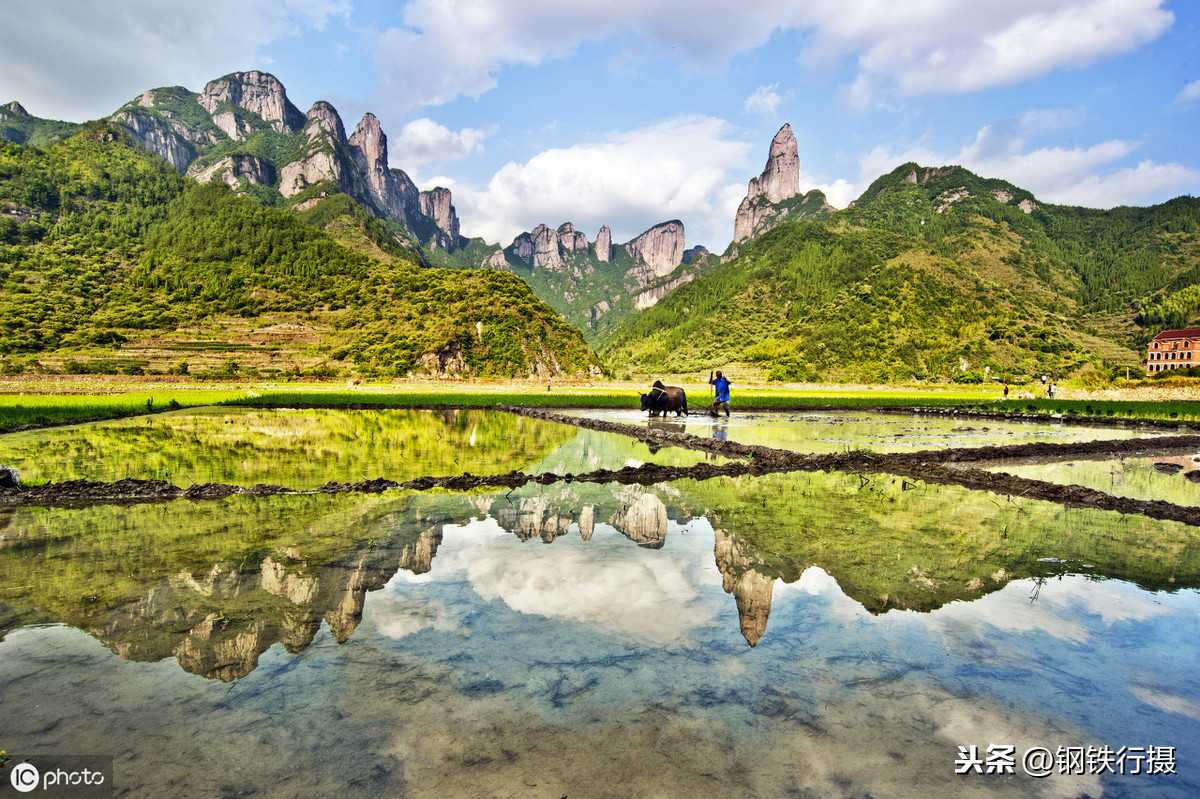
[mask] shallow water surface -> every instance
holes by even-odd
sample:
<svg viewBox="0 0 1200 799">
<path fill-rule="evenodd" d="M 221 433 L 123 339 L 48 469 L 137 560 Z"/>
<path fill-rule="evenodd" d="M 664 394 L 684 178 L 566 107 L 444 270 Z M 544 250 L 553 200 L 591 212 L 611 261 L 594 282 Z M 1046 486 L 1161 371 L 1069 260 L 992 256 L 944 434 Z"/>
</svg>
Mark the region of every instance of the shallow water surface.
<svg viewBox="0 0 1200 799">
<path fill-rule="evenodd" d="M 655 450 L 626 438 L 496 411 L 472 410 L 373 410 L 201 408 L 112 421 L 0 435 L 0 463 L 16 467 L 24 483 L 81 479 L 112 481 L 128 478 L 165 480 L 185 488 L 192 483 L 223 483 L 247 487 L 263 482 L 306 491 L 333 481 L 347 483 L 382 478 L 399 482 L 422 476 L 504 473 L 513 470 L 579 472 L 651 461 L 668 465 L 689 465 L 704 459 L 704 455 L 679 449 Z"/>
<path fill-rule="evenodd" d="M 1193 796 L 1200 792 L 1200 531 L 1185 526 L 872 476 L 815 473 L 674 482 L 651 487 L 560 484 L 496 493 L 284 496 L 81 509 L 17 509 L 0 518 L 0 704 L 4 748 L 17 759 L 42 753 L 113 755 L 120 795 L 409 796 Z M 1154 749 L 1160 769 L 1170 753 L 1176 773 L 1025 774 L 1020 757 L 1035 747 L 1104 748 Z M 1015 774 L 954 773 L 961 747 L 1014 746 Z"/>
<path fill-rule="evenodd" d="M 863 449 L 883 453 L 958 447 L 998 446 L 1042 442 L 1075 442 L 1161 436 L 1163 432 L 1135 428 L 1088 426 L 1051 421 L 1026 422 L 915 414 L 897 414 L 847 410 L 779 412 L 734 412 L 728 417 L 713 417 L 695 411 L 688 417 L 669 416 L 664 419 L 648 419 L 646 413 L 635 410 L 587 409 L 562 412 L 566 414 L 623 423 L 660 426 L 698 436 L 809 453 L 831 453 Z"/>
<path fill-rule="evenodd" d="M 1082 459 L 1034 463 L 1006 464 L 988 467 L 990 471 L 1005 472 L 1021 477 L 1068 485 L 1078 485 L 1113 495 L 1143 500 L 1159 500 L 1187 506 L 1200 505 L 1200 453 L 1184 455 L 1163 455 L 1152 457 L 1124 457 L 1086 460 Z"/>
</svg>

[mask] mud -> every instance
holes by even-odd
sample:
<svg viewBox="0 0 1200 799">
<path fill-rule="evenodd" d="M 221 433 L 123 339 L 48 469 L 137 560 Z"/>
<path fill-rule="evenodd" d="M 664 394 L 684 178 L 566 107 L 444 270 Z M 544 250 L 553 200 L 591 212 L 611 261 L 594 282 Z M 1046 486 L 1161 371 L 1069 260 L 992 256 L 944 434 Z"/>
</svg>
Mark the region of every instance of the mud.
<svg viewBox="0 0 1200 799">
<path fill-rule="evenodd" d="M 602 469 L 580 474 L 529 474 L 515 471 L 491 475 L 464 474 L 441 477 L 421 477 L 400 483 L 380 478 L 354 483 L 330 482 L 314 491 L 300 492 L 279 485 L 259 484 L 249 488 L 217 483 L 196 484 L 183 489 L 164 481 L 128 479 L 109 483 L 79 480 L 28 487 L 0 489 L 0 505 L 75 506 L 103 503 L 161 502 L 182 499 L 201 501 L 238 495 L 261 496 L 307 493 L 378 493 L 390 490 L 458 490 L 516 488 L 532 483 L 545 485 L 562 482 L 611 483 L 649 485 L 668 481 L 803 471 L 838 471 L 863 475 L 890 474 L 903 479 L 902 485 L 908 488 L 908 480 L 984 490 L 1013 499 L 1035 499 L 1072 507 L 1101 509 L 1200 526 L 1200 508 L 1159 501 L 1131 499 L 1073 485 L 1063 485 L 953 464 L 991 464 L 1054 458 L 1200 452 L 1200 435 L 1182 435 L 1151 438 L 1053 444 L 1045 442 L 886 454 L 859 451 L 827 454 L 806 454 L 697 436 L 689 433 L 565 415 L 541 408 L 497 406 L 498 410 L 635 438 L 653 447 L 675 446 L 707 452 L 730 460 L 725 463 L 704 463 L 685 467 L 648 464 L 616 470 Z"/>
</svg>

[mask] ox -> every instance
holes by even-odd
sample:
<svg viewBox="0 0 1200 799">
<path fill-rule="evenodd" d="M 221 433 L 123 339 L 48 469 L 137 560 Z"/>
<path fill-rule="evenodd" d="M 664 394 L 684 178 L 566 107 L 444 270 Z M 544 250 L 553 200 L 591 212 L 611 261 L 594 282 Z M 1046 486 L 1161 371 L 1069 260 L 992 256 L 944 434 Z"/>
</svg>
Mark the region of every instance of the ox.
<svg viewBox="0 0 1200 799">
<path fill-rule="evenodd" d="M 661 381 L 655 381 L 651 391 L 647 394 L 638 393 L 641 398 L 641 410 L 648 411 L 651 417 L 664 415 L 673 410 L 677 416 L 688 415 L 686 393 L 682 388 L 674 386 L 664 386 Z"/>
</svg>

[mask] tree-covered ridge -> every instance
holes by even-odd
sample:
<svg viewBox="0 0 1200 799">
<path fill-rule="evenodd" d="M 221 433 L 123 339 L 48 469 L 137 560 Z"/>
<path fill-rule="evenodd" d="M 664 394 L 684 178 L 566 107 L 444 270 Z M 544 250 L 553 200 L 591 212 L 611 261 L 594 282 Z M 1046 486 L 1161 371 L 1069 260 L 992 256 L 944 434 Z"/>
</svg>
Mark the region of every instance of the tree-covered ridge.
<svg viewBox="0 0 1200 799">
<path fill-rule="evenodd" d="M 926 168 L 909 163 L 880 178 L 849 208 L 818 221 L 786 223 L 739 246 L 732 260 L 690 284 L 681 287 L 601 340 L 600 347 L 612 366 L 689 372 L 739 362 L 777 379 L 956 379 L 1070 373 L 1090 365 L 1102 370 L 1138 363 L 1145 340 L 1163 327 L 1184 326 L 1200 311 L 1200 201 L 1186 196 L 1152 208 L 1121 208 L 1105 211 L 1039 204 L 1032 194 L 1004 181 L 981 178 L 959 167 Z"/>
<path fill-rule="evenodd" d="M 207 339 L 233 319 L 266 328 L 290 322 L 306 327 L 305 364 L 359 374 L 404 374 L 411 370 L 464 371 L 473 374 L 521 375 L 532 372 L 586 372 L 598 362 L 580 337 L 512 275 L 421 268 L 385 227 L 339 195 L 322 198 L 299 217 L 236 195 L 222 182 L 199 185 L 178 175 L 167 163 L 130 145 L 122 131 L 96 123 L 74 138 L 43 149 L 0 143 L 0 262 L 6 266 L 0 291 L 0 346 L 5 354 L 28 353 L 33 358 L 112 359 L 116 347 L 127 362 L 156 338 L 159 350 L 141 368 L 163 368 L 185 343 L 178 338 Z M 342 225 L 346 236 L 389 257 L 385 261 L 345 247 L 315 225 Z M 268 341 L 238 343 L 239 356 Z M 273 371 L 297 368 L 286 357 Z"/>
<path fill-rule="evenodd" d="M 875 181 L 852 206 L 837 216 L 848 224 L 893 230 L 938 246 L 946 255 L 953 256 L 960 240 L 986 222 L 1002 225 L 1018 239 L 1020 247 L 1006 256 L 1011 264 L 1048 283 L 1060 282 L 1063 293 L 1085 310 L 1120 315 L 1200 263 L 1200 241 L 1195 237 L 1200 216 L 1200 198 L 1181 197 L 1153 207 L 1100 210 L 1038 203 L 1031 193 L 1002 180 L 982 178 L 960 167 L 926 168 L 910 162 Z"/>
<path fill-rule="evenodd" d="M 31 115 L 15 100 L 0 106 L 0 139 L 19 144 L 30 144 L 41 146 L 73 135 L 82 127 L 77 123 L 44 119 Z"/>
<path fill-rule="evenodd" d="M 1021 289 L 1022 276 L 1004 268 L 996 252 L 962 253 L 953 260 L 919 239 L 877 229 L 837 228 L 818 222 L 790 222 L 742 246 L 739 257 L 674 292 L 619 330 L 603 344 L 602 352 L 613 367 L 660 368 L 670 371 L 702 371 L 730 363 L 747 364 L 778 380 L 837 379 L 880 380 L 982 377 L 985 370 L 1000 374 L 1065 373 L 1094 358 L 1098 348 L 1108 359 L 1117 357 L 1119 349 L 1078 331 L 1062 316 L 1055 296 Z M 988 264 L 1000 269 L 989 275 Z M 998 229 L 987 237 L 994 243 Z"/>
</svg>

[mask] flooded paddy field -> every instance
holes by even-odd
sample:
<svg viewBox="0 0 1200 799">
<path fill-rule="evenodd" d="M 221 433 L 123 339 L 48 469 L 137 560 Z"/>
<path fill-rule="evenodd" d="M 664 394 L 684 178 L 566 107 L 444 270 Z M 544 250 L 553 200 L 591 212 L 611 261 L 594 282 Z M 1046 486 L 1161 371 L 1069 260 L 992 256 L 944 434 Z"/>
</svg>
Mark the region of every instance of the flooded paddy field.
<svg viewBox="0 0 1200 799">
<path fill-rule="evenodd" d="M 378 410 L 199 408 L 118 420 L 3 435 L 2 463 L 18 468 L 23 483 L 74 480 L 113 481 L 126 479 L 165 480 L 180 485 L 216 483 L 244 486 L 267 483 L 308 491 L 331 481 L 346 483 L 381 478 L 398 482 L 425 475 L 485 474 L 532 468 L 587 470 L 655 460 L 673 465 L 689 465 L 705 458 L 702 454 L 676 448 L 653 453 L 643 444 L 622 438 L 598 445 L 605 435 L 506 413 L 481 410 Z M 556 459 L 553 463 L 541 463 L 548 455 Z"/>
<path fill-rule="evenodd" d="M 1200 506 L 1200 453 L 1192 454 L 1166 454 L 1150 457 L 1113 457 L 1093 460 L 1075 459 L 1036 463 L 1005 464 L 987 467 L 992 471 L 1004 472 L 1025 478 L 1083 486 L 1118 496 L 1149 500 L 1162 500 L 1181 505 Z"/>
<path fill-rule="evenodd" d="M 0 509 L 0 745 L 15 759 L 84 754 L 112 757 L 117 796 L 438 796 L 1195 796 L 1200 780 L 1200 526 L 871 473 L 808 471 L 635 484 L 563 482 L 496 490 L 232 496 L 213 500 Z M 519 421 L 512 445 L 495 445 L 471 470 L 575 473 L 649 462 L 690 468 L 714 455 L 495 412 L 463 412 L 470 425 L 424 417 L 412 434 L 453 439 L 455 456 Z M 333 468 L 311 449 L 322 470 L 270 469 L 270 458 L 236 479 L 312 486 Z M 379 474 L 426 468 L 392 452 L 376 462 Z M 359 442 L 345 445 L 348 461 L 377 457 Z M 66 428 L 43 433 L 45 451 L 73 432 Z M 233 435 L 237 420 L 222 419 L 213 435 Z M 235 478 L 244 467 L 222 466 L 208 474 Z M 362 431 L 368 422 L 350 417 L 336 423 Z M 384 436 L 381 445 L 395 450 L 409 439 Z"/>
<path fill-rule="evenodd" d="M 763 445 L 803 453 L 830 453 L 860 450 L 891 453 L 957 447 L 997 446 L 1041 442 L 1063 443 L 1162 436 L 1163 430 L 1133 426 L 1090 425 L 1043 419 L 1026 421 L 908 413 L 887 413 L 856 410 L 801 411 L 789 412 L 767 411 L 735 412 L 729 417 L 710 417 L 706 409 L 696 406 L 688 417 L 667 416 L 650 422 L 665 428 L 752 445 Z M 562 414 L 626 424 L 647 424 L 646 413 L 633 410 L 588 409 L 563 411 Z"/>
</svg>

